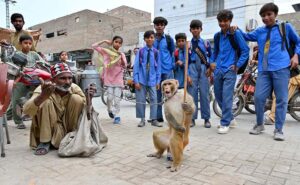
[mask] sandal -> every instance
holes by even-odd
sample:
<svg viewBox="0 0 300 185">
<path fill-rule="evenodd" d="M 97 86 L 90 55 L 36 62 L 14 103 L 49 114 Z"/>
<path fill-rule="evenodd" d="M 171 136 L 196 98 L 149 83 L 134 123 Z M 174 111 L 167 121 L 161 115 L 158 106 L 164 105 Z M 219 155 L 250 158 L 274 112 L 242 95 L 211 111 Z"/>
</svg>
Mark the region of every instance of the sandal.
<svg viewBox="0 0 300 185">
<path fill-rule="evenodd" d="M 40 143 L 36 149 L 34 153 L 36 155 L 44 155 L 48 153 L 50 148 L 50 143 Z"/>
<path fill-rule="evenodd" d="M 24 123 L 21 123 L 17 125 L 17 129 L 26 129 L 26 127 Z"/>
</svg>

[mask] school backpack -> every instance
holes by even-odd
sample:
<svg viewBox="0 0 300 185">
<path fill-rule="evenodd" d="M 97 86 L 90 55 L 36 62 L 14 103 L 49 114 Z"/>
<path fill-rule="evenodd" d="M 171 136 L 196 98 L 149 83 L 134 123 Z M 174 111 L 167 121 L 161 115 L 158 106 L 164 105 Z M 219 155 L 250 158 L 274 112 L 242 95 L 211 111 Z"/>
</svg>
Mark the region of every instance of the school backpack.
<svg viewBox="0 0 300 185">
<path fill-rule="evenodd" d="M 165 35 L 167 44 L 167 48 L 169 51 L 172 56 L 173 51 L 174 51 L 172 47 L 172 39 L 170 35 L 168 34 Z"/>
<path fill-rule="evenodd" d="M 236 63 L 238 59 L 238 57 L 239 59 L 241 55 L 241 51 L 239 46 L 236 42 L 234 36 L 234 34 L 229 34 L 229 40 L 232 47 L 236 52 L 236 57 L 237 55 Z M 214 44 L 216 52 L 217 54 L 219 50 L 219 45 L 221 33 L 219 31 L 216 36 L 215 44 Z M 245 70 L 247 66 L 249 59 L 249 55 L 248 58 L 247 58 L 245 63 L 240 67 L 237 73 L 237 74 L 241 74 L 244 73 Z"/>
<path fill-rule="evenodd" d="M 280 34 L 282 38 L 282 49 L 283 51 L 284 47 L 286 48 L 289 54 L 290 58 L 292 58 L 293 57 L 295 53 L 294 53 L 296 45 L 296 43 L 294 43 L 291 39 L 290 42 L 290 48 L 288 45 L 286 34 L 286 23 L 289 23 L 284 21 L 282 23 L 281 21 L 279 28 Z M 291 74 L 290 76 L 292 77 L 296 76 L 300 74 L 300 72 L 298 68 L 294 69 L 292 69 L 290 70 Z M 298 64 L 300 64 L 300 56 L 298 59 Z"/>
<path fill-rule="evenodd" d="M 153 47 L 154 56 L 155 58 L 154 62 L 154 66 L 157 67 L 158 54 L 158 50 L 157 49 Z M 139 52 L 139 63 L 142 64 L 143 58 L 143 56 L 145 48 L 144 47 L 140 49 Z"/>
</svg>

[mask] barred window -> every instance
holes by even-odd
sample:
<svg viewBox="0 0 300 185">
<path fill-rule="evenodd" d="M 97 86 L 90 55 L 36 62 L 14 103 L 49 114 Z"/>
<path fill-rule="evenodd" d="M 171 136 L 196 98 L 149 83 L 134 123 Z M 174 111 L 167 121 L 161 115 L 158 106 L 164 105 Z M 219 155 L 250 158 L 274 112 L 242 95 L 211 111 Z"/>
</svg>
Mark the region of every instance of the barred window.
<svg viewBox="0 0 300 185">
<path fill-rule="evenodd" d="M 207 16 L 208 17 L 209 17 L 217 15 L 219 11 L 224 9 L 224 0 L 207 0 L 207 14 L 206 12 Z"/>
</svg>

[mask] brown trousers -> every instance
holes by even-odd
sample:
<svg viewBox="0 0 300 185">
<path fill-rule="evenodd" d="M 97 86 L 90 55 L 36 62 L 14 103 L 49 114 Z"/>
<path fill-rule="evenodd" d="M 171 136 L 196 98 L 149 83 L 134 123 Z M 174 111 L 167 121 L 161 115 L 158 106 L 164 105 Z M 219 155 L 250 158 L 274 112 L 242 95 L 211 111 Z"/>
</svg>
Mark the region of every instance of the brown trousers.
<svg viewBox="0 0 300 185">
<path fill-rule="evenodd" d="M 289 82 L 288 89 L 288 101 L 290 101 L 290 100 L 293 96 L 295 92 L 300 86 L 300 75 L 298 75 L 296 76 L 291 78 Z M 272 122 L 274 123 L 275 121 L 276 102 L 276 98 L 274 92 L 272 96 L 273 96 L 272 106 L 271 110 L 268 115 Z"/>
<path fill-rule="evenodd" d="M 33 117 L 32 122 L 30 134 L 30 145 L 32 148 L 36 148 L 40 142 L 44 143 L 49 142 L 56 148 L 58 148 L 61 141 L 65 135 L 69 132 L 73 131 L 77 128 L 78 120 L 84 106 L 84 102 L 81 96 L 74 94 L 70 95 L 70 96 L 66 106 L 61 105 L 56 103 L 50 99 L 49 99 L 42 103 L 41 107 L 39 109 L 37 114 Z"/>
</svg>

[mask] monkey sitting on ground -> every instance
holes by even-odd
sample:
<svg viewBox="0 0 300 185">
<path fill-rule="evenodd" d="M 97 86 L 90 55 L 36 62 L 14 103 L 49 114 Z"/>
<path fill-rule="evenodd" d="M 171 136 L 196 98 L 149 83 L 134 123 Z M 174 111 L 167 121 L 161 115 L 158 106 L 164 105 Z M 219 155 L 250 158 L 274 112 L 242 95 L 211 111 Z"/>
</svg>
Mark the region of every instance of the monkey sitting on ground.
<svg viewBox="0 0 300 185">
<path fill-rule="evenodd" d="M 192 96 L 187 93 L 186 96 L 186 102 L 184 102 L 184 90 L 178 90 L 179 85 L 178 81 L 173 79 L 169 79 L 162 82 L 162 92 L 166 100 L 164 104 L 164 111 L 166 119 L 168 122 L 169 128 L 165 130 L 157 131 L 153 131 L 153 142 L 157 152 L 153 154 L 149 154 L 148 157 L 155 157 L 160 158 L 163 154 L 165 150 L 170 150 L 172 155 L 173 159 L 172 165 L 169 167 L 171 172 L 177 171 L 181 164 L 183 156 L 183 150 L 189 142 L 189 136 L 190 124 L 192 121 L 192 116 L 195 110 L 195 105 Z"/>
</svg>

